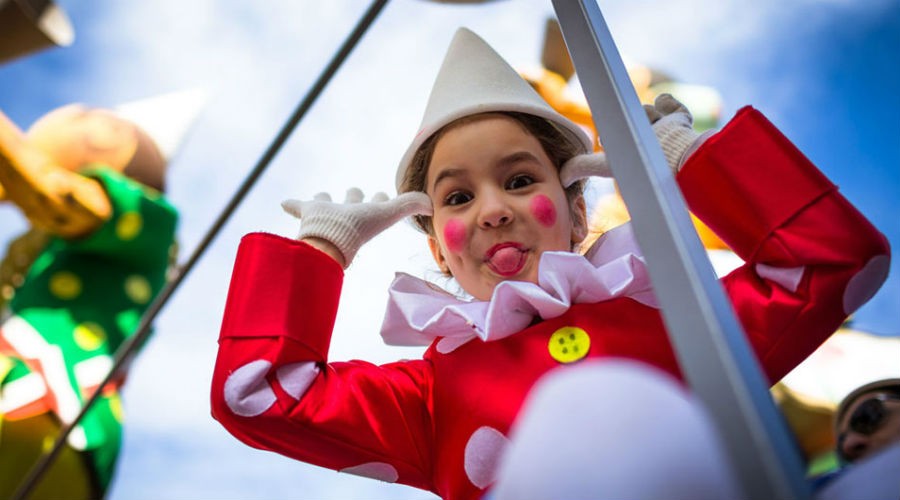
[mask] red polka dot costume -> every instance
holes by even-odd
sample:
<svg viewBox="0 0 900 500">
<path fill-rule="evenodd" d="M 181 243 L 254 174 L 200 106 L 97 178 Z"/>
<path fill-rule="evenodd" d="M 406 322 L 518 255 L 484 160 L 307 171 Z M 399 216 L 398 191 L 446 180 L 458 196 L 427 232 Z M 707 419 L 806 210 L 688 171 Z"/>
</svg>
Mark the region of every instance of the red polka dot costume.
<svg viewBox="0 0 900 500">
<path fill-rule="evenodd" d="M 646 290 L 634 290 L 594 301 L 575 300 L 557 312 L 535 314 L 527 327 L 495 338 L 450 331 L 436 337 L 423 358 L 377 366 L 363 361 L 329 362 L 327 355 L 344 272 L 331 258 L 304 243 L 258 232 L 246 236 L 239 247 L 223 321 L 211 395 L 213 416 L 235 436 L 250 445 L 324 467 L 426 489 L 444 498 L 473 499 L 481 497 L 493 482 L 496 462 L 526 395 L 540 377 L 556 367 L 586 359 L 626 357 L 652 365 L 676 377 L 681 375 L 659 314 Z M 711 228 L 746 262 L 721 280 L 765 374 L 774 383 L 809 355 L 879 288 L 888 271 L 889 251 L 886 240 L 774 126 L 753 108 L 743 108 L 723 130 L 709 138 L 689 158 L 676 177 L 691 210 Z"/>
</svg>

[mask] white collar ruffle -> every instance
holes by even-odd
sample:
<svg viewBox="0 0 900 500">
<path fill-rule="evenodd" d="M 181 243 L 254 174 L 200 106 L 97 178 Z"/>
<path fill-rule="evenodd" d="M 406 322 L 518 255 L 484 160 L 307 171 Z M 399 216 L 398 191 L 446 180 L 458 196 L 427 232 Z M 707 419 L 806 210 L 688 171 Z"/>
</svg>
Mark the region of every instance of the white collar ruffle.
<svg viewBox="0 0 900 500">
<path fill-rule="evenodd" d="M 457 297 L 433 284 L 405 273 L 398 273 L 390 287 L 388 304 L 381 331 L 384 340 L 388 345 L 425 346 L 442 337 L 436 347 L 439 352 L 447 353 L 477 337 L 485 341 L 502 339 L 519 331 L 531 324 L 534 318 L 548 319 L 562 315 L 574 303 L 594 303 L 621 297 L 629 297 L 650 307 L 658 308 L 642 254 L 635 241 L 630 222 L 604 233 L 584 256 L 569 252 L 544 252 L 539 263 L 538 284 L 506 280 L 495 287 L 490 301 L 466 300 Z"/>
</svg>

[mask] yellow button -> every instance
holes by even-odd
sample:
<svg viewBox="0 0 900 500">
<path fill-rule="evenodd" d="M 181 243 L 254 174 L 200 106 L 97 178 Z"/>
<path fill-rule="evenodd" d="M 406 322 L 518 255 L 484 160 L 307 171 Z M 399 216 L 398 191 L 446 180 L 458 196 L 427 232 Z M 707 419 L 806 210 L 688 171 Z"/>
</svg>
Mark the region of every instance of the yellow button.
<svg viewBox="0 0 900 500">
<path fill-rule="evenodd" d="M 49 281 L 49 288 L 52 295 L 63 300 L 69 300 L 77 298 L 81 294 L 82 288 L 82 283 L 79 277 L 75 274 L 69 271 L 58 271 L 52 275 Z"/>
<path fill-rule="evenodd" d="M 126 278 L 124 285 L 126 295 L 134 302 L 138 304 L 146 304 L 150 300 L 152 292 L 149 282 L 143 276 L 137 275 L 131 275 Z"/>
<path fill-rule="evenodd" d="M 124 421 L 124 415 L 123 406 L 120 398 L 117 393 L 113 393 L 113 394 L 109 396 L 109 404 L 111 412 L 114 418 L 120 423 Z"/>
<path fill-rule="evenodd" d="M 98 348 L 106 341 L 107 337 L 105 330 L 98 324 L 91 322 L 85 322 L 76 326 L 73 333 L 74 340 L 81 349 L 88 351 L 94 350 Z"/>
<path fill-rule="evenodd" d="M 134 212 L 127 212 L 122 214 L 117 223 L 115 229 L 117 237 L 123 241 L 128 241 L 133 239 L 139 235 L 143 226 L 143 221 L 140 213 Z"/>
<path fill-rule="evenodd" d="M 590 348 L 590 338 L 586 331 L 577 327 L 563 327 L 552 334 L 549 341 L 548 348 L 551 356 L 556 360 L 562 363 L 569 363 L 580 360 L 587 355 Z"/>
</svg>

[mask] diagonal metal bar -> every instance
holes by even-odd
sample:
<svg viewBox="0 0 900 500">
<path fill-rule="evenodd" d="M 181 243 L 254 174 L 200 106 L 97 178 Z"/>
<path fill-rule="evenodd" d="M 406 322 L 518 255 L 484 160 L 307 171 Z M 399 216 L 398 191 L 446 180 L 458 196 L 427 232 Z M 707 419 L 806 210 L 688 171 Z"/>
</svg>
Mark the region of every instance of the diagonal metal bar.
<svg viewBox="0 0 900 500">
<path fill-rule="evenodd" d="M 636 238 L 646 257 L 648 269 L 679 364 L 693 390 L 706 405 L 723 439 L 744 496 L 748 498 L 801 499 L 809 497 L 799 453 L 771 397 L 764 377 L 692 225 L 683 199 L 634 90 L 596 0 L 553 0 L 553 4 L 593 116 L 603 118 L 594 122 L 604 142 L 604 148 L 623 197 L 632 215 Z"/>
<path fill-rule="evenodd" d="M 376 0 L 370 6 L 308 92 L 227 204 L 189 258 L 172 280 L 167 283 L 142 317 L 135 334 L 123 343 L 114 355 L 112 367 L 95 392 L 85 403 L 73 421 L 63 426 L 52 448 L 43 454 L 20 484 L 12 498 L 18 500 L 26 498 L 33 490 L 42 475 L 61 451 L 69 435 L 99 398 L 104 387 L 115 377 L 117 373 L 134 355 L 138 347 L 142 345 L 151 333 L 150 326 L 171 296 L 210 245 L 230 217 L 279 151 L 293 131 L 386 4 L 388 0 Z"/>
</svg>

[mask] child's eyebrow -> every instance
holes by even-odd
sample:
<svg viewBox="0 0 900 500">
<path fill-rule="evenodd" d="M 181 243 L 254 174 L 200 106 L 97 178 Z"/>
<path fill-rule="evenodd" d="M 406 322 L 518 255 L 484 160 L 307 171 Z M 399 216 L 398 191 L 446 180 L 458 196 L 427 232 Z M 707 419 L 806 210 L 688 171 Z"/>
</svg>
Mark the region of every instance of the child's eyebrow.
<svg viewBox="0 0 900 500">
<path fill-rule="evenodd" d="M 507 169 L 522 162 L 528 162 L 539 163 L 539 158 L 529 151 L 517 151 L 501 158 L 496 162 L 495 167 L 503 169 Z M 466 170 L 461 168 L 448 168 L 441 171 L 436 177 L 432 185 L 432 191 L 435 191 L 440 182 L 447 178 L 462 177 L 466 175 Z"/>
<path fill-rule="evenodd" d="M 532 153 L 528 151 L 519 151 L 508 155 L 500 159 L 498 166 L 505 168 L 521 162 L 533 162 L 538 163 L 539 159 Z"/>
<path fill-rule="evenodd" d="M 465 170 L 460 168 L 448 168 L 441 171 L 436 177 L 432 185 L 432 191 L 435 191 L 440 182 L 447 178 L 462 177 L 465 175 Z"/>
</svg>

